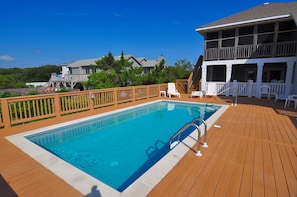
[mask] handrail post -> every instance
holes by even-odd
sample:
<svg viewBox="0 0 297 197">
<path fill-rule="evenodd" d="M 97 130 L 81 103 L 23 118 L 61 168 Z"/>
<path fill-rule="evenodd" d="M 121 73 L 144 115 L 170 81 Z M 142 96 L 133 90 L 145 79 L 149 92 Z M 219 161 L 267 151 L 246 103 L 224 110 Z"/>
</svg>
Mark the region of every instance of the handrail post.
<svg viewBox="0 0 297 197">
<path fill-rule="evenodd" d="M 191 123 L 195 123 L 195 121 L 201 121 L 204 125 L 204 130 L 205 128 L 204 135 L 204 142 L 202 146 L 202 147 L 207 148 L 208 147 L 207 142 L 207 125 L 205 121 L 201 118 L 196 118 L 192 120 Z"/>
<path fill-rule="evenodd" d="M 197 125 L 194 123 L 190 123 L 190 125 L 195 126 L 198 132 L 198 137 L 197 142 L 198 140 L 198 145 L 197 149 L 196 156 L 202 156 L 200 149 L 200 142 L 201 132 L 198 126 L 199 125 Z"/>
<path fill-rule="evenodd" d="M 177 141 L 179 144 L 180 140 L 180 136 L 183 131 L 190 126 L 192 126 L 196 127 L 196 128 L 198 132 L 198 138 L 197 136 L 198 145 L 196 153 L 196 156 L 202 156 L 200 149 L 200 140 L 201 132 L 197 124 L 196 124 L 192 122 L 191 122 L 189 123 L 188 123 L 181 129 L 170 138 L 169 143 L 169 149 L 172 149 L 171 144 L 172 144 L 172 140 L 176 137 L 178 136 L 178 141 Z"/>
</svg>

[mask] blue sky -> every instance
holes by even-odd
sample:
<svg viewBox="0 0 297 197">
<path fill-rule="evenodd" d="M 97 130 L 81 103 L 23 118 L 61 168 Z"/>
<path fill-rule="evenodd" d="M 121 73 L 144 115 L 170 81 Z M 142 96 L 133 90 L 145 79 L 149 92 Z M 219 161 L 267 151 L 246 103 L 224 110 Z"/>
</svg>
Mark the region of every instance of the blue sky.
<svg viewBox="0 0 297 197">
<path fill-rule="evenodd" d="M 149 59 L 156 59 L 160 54 L 165 57 L 167 65 L 174 65 L 177 60 L 184 59 L 195 64 L 199 56 L 203 54 L 203 37 L 195 31 L 197 27 L 264 3 L 264 0 L 248 0 L 244 1 L 232 0 L 225 1 L 219 0 L 208 1 L 190 0 L 146 0 L 110 0 L 106 1 L 94 0 L 0 0 L 0 68 L 23 67 L 33 67 L 51 64 L 56 65 L 81 59 L 96 58 L 105 55 L 110 51 L 115 56 L 120 55 L 122 50 L 126 54 L 131 54 L 137 57 L 145 57 Z M 279 0 L 271 2 L 289 2 Z"/>
</svg>

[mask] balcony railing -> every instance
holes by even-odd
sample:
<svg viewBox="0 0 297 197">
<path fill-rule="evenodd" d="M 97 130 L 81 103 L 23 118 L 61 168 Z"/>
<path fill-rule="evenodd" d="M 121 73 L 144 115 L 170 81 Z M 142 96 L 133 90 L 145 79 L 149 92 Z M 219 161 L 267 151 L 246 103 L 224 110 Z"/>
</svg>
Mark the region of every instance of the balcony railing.
<svg viewBox="0 0 297 197">
<path fill-rule="evenodd" d="M 270 57 L 291 56 L 295 56 L 297 53 L 297 41 L 291 41 L 289 42 L 282 42 L 278 43 L 275 45 L 271 43 L 266 44 L 248 45 L 242 45 L 235 47 L 228 47 L 216 48 L 206 49 L 204 53 L 204 60 L 216 60 L 237 59 L 244 59 L 255 58 Z"/>
<path fill-rule="evenodd" d="M 167 87 L 167 84 L 158 84 L 154 85 L 137 86 L 114 88 L 93 90 L 73 92 L 58 93 L 29 96 L 6 98 L 0 99 L 0 132 L 3 128 L 5 130 L 9 128 L 20 128 L 17 130 L 24 130 L 24 129 L 28 123 L 38 123 L 44 126 L 42 122 L 50 119 L 53 124 L 58 120 L 64 117 L 65 120 L 73 119 L 72 118 L 74 114 L 81 114 L 84 112 L 86 113 L 80 116 L 89 115 L 93 115 L 99 113 L 102 108 L 109 106 L 115 106 L 130 102 L 135 102 L 141 100 L 148 99 L 160 96 L 160 91 L 165 91 Z"/>
<path fill-rule="evenodd" d="M 69 81 L 78 82 L 87 81 L 89 76 L 91 75 L 89 74 L 60 74 L 52 73 L 51 76 L 50 80 L 53 81 L 58 81 L 63 82 L 63 81 L 67 82 Z"/>
<path fill-rule="evenodd" d="M 257 89 L 257 83 L 253 82 L 250 83 L 246 82 L 231 82 L 230 85 L 231 88 L 235 88 L 237 91 L 237 93 L 230 91 L 230 94 L 240 96 L 246 96 L 250 97 L 254 96 L 256 97 L 258 96 Z M 266 85 L 270 86 L 270 93 L 273 94 L 281 95 L 285 95 L 285 90 L 286 84 L 284 83 L 264 83 L 264 82 L 260 85 Z M 215 91 L 217 92 L 221 92 L 227 89 L 226 84 L 225 82 L 206 82 L 206 91 L 208 88 L 209 84 L 215 84 Z"/>
</svg>

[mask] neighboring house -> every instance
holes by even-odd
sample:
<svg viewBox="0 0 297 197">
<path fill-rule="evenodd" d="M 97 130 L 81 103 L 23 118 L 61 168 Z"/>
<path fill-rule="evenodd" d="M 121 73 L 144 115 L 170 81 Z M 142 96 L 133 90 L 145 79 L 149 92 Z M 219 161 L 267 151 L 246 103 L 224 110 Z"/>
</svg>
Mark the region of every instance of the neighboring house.
<svg viewBox="0 0 297 197">
<path fill-rule="evenodd" d="M 201 89 L 207 91 L 210 86 L 215 87 L 217 93 L 223 91 L 225 95 L 234 94 L 233 90 L 237 88 L 238 95 L 247 96 L 254 96 L 258 97 L 261 85 L 269 85 L 271 89 L 271 93 L 280 95 L 284 98 L 291 94 L 297 94 L 297 67 L 296 63 L 297 59 L 297 2 L 277 3 L 264 3 L 264 4 L 199 27 L 195 30 L 204 36 L 204 56 L 202 66 L 202 80 Z"/>
<path fill-rule="evenodd" d="M 72 90 L 76 85 L 76 84 L 87 81 L 89 76 L 93 73 L 100 72 L 100 69 L 99 69 L 93 66 L 96 65 L 96 61 L 100 59 L 101 58 L 96 58 L 92 59 L 88 59 L 78 60 L 73 62 L 62 64 L 62 67 L 61 74 L 57 74 L 53 73 L 49 82 L 49 86 L 53 89 L 59 89 L 61 86 L 66 87 L 70 87 Z M 143 67 L 144 71 L 144 75 L 145 74 L 149 72 L 153 69 L 154 69 L 156 65 L 160 65 L 159 64 L 164 57 L 163 56 L 159 56 L 157 60 L 147 60 L 147 59 L 143 57 L 139 58 L 136 58 L 132 55 L 124 55 L 124 57 L 127 61 L 132 63 L 132 67 Z M 121 56 L 114 56 L 115 61 L 116 60 L 120 60 Z"/>
</svg>

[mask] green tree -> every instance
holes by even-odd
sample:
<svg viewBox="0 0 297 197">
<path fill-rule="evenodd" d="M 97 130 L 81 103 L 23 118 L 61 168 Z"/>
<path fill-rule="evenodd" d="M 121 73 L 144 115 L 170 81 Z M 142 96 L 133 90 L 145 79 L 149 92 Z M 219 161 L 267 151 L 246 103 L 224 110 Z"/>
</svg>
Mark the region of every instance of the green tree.
<svg viewBox="0 0 297 197">
<path fill-rule="evenodd" d="M 108 55 L 96 61 L 96 65 L 92 66 L 98 68 L 102 71 L 96 73 L 92 73 L 89 78 L 88 82 L 84 84 L 88 87 L 92 87 L 97 89 L 102 88 L 121 87 L 131 85 L 142 85 L 141 74 L 143 71 L 143 69 L 139 67 L 135 68 L 131 65 L 134 63 L 128 61 L 124 56 L 124 52 L 122 50 L 121 56 L 119 60 L 115 60 L 115 59 L 109 51 Z"/>
<path fill-rule="evenodd" d="M 13 76 L 12 74 L 8 75 L 0 75 L 0 89 L 18 88 L 20 88 L 25 87 L 25 83 L 20 81 L 16 81 Z"/>
<path fill-rule="evenodd" d="M 119 60 L 115 60 L 111 52 L 96 62 L 96 65 L 92 66 L 98 68 L 102 71 L 95 73 L 93 73 L 89 76 L 89 80 L 83 85 L 89 88 L 93 88 L 97 89 L 104 88 L 121 87 L 135 85 L 143 85 L 164 83 L 176 81 L 174 80 L 179 79 L 187 79 L 190 73 L 189 69 L 191 66 L 190 62 L 186 61 L 185 59 L 179 60 L 175 63 L 175 66 L 171 66 L 165 67 L 166 63 L 163 58 L 158 65 L 155 65 L 155 67 L 152 71 L 145 75 L 143 73 L 143 67 L 133 67 L 131 62 L 124 58 L 124 53 L 122 50 L 121 56 Z"/>
<path fill-rule="evenodd" d="M 96 63 L 96 67 L 105 72 L 108 72 L 112 70 L 114 66 L 114 61 L 115 61 L 113 56 L 111 52 L 108 52 L 108 55 L 103 57 L 95 62 Z"/>
<path fill-rule="evenodd" d="M 49 65 L 44 65 L 46 66 L 27 68 L 8 68 L 6 69 L 0 68 L 0 75 L 2 79 L 1 80 L 0 88 L 4 87 L 15 88 L 25 87 L 25 83 L 28 82 L 44 82 L 49 80 L 51 76 L 51 73 L 59 73 L 61 70 L 61 66 Z M 5 79 L 9 76 L 10 84 L 6 84 Z M 3 77 L 3 76 L 5 76 L 7 77 Z"/>
<path fill-rule="evenodd" d="M 23 74 L 22 78 L 23 77 L 22 81 L 27 82 L 44 82 L 49 80 L 51 76 L 51 73 L 60 73 L 61 69 L 61 66 L 47 65 L 44 66 L 31 68 L 24 68 Z"/>
</svg>

